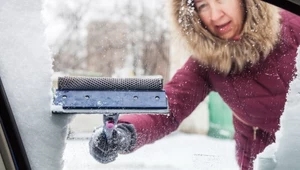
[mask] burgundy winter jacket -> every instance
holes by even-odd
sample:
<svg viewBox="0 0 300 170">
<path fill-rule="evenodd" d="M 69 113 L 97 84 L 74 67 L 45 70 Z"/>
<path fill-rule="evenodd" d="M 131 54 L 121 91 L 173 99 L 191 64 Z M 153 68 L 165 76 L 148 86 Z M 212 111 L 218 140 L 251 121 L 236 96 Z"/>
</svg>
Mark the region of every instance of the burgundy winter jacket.
<svg viewBox="0 0 300 170">
<path fill-rule="evenodd" d="M 137 142 L 135 149 L 159 139 L 177 129 L 179 125 L 204 99 L 210 91 L 217 91 L 223 99 L 238 117 L 253 127 L 258 127 L 267 132 L 273 133 L 279 129 L 280 117 L 284 109 L 285 103 L 290 81 L 295 77 L 295 58 L 297 54 L 297 49 L 300 43 L 300 18 L 297 16 L 288 12 L 281 12 L 282 19 L 281 24 L 280 41 L 271 52 L 265 60 L 262 60 L 253 66 L 245 69 L 240 73 L 230 74 L 226 76 L 209 68 L 203 66 L 193 58 L 189 58 L 182 68 L 178 70 L 170 82 L 164 86 L 168 98 L 170 109 L 170 116 L 160 115 L 125 115 L 120 118 L 119 122 L 130 123 L 135 126 L 137 133 Z"/>
</svg>

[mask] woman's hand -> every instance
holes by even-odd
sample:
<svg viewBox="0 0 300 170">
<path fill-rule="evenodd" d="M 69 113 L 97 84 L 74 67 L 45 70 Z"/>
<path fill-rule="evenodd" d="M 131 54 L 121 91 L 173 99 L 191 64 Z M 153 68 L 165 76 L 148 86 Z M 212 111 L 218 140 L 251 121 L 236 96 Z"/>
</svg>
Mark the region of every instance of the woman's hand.
<svg viewBox="0 0 300 170">
<path fill-rule="evenodd" d="M 94 132 L 89 142 L 89 150 L 91 155 L 99 162 L 105 164 L 109 163 L 113 161 L 117 158 L 118 154 L 119 153 L 123 153 L 130 152 L 133 148 L 133 147 L 136 142 L 136 134 L 134 126 L 131 124 L 127 124 L 121 123 L 123 124 L 118 124 L 114 130 L 113 131 L 112 136 L 110 140 L 108 140 L 104 132 L 102 127 L 97 128 Z"/>
</svg>

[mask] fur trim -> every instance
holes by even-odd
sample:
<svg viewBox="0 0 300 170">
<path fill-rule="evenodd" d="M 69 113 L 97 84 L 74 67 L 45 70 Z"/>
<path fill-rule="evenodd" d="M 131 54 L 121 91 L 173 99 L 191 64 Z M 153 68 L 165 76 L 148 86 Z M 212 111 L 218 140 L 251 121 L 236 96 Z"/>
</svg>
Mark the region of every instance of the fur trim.
<svg viewBox="0 0 300 170">
<path fill-rule="evenodd" d="M 194 9 L 193 0 L 170 0 L 170 10 L 175 31 L 180 33 L 177 34 L 191 52 L 193 57 L 197 59 L 202 64 L 212 68 L 226 75 L 231 72 L 236 73 L 242 71 L 246 65 L 252 65 L 256 63 L 261 59 L 265 59 L 270 52 L 274 47 L 279 39 L 280 27 L 280 16 L 278 8 L 274 6 L 261 1 L 262 0 L 244 0 L 246 8 L 245 23 L 239 40 L 227 40 L 221 39 L 213 35 L 201 25 L 200 19 L 197 13 Z"/>
</svg>

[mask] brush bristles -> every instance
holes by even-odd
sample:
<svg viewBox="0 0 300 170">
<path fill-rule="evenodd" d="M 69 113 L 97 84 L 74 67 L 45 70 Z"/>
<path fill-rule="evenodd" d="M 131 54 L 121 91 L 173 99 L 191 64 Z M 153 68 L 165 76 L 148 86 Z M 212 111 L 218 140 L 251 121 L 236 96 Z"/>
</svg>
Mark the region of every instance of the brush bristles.
<svg viewBox="0 0 300 170">
<path fill-rule="evenodd" d="M 162 77 L 155 77 L 133 78 L 122 78 L 100 77 L 70 77 L 66 76 L 68 77 L 59 77 L 58 80 L 58 89 L 61 90 L 161 90 L 163 86 L 163 81 Z"/>
</svg>

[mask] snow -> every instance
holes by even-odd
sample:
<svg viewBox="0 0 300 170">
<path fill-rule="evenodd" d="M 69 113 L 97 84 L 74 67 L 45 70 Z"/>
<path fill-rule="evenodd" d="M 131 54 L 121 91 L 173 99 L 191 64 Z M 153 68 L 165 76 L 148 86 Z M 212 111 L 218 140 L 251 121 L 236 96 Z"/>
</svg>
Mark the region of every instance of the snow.
<svg viewBox="0 0 300 170">
<path fill-rule="evenodd" d="M 299 128 L 300 130 L 300 123 L 299 125 L 300 120 L 299 113 L 300 107 L 299 103 L 300 99 L 300 77 L 296 76 L 292 82 L 290 83 L 290 87 L 289 92 L 287 96 L 287 100 L 285 104 L 285 108 L 280 120 L 280 124 L 281 126 L 280 130 L 276 134 L 276 142 L 270 145 L 261 153 L 260 153 L 255 161 L 255 169 L 262 170 L 270 170 L 295 169 L 299 169 L 300 155 L 300 133 Z M 300 45 L 298 49 L 296 61 L 297 71 L 296 75 L 300 75 Z"/>
<path fill-rule="evenodd" d="M 119 155 L 115 162 L 107 164 L 101 164 L 95 160 L 88 152 L 88 140 L 68 140 L 67 143 L 64 157 L 65 163 L 64 170 L 74 170 L 78 169 L 83 170 L 94 170 L 104 168 L 107 170 L 182 170 L 227 170 L 237 170 L 238 166 L 235 159 L 235 142 L 232 140 L 225 140 L 212 138 L 203 135 L 187 134 L 175 132 L 174 133 L 152 144 L 146 145 L 132 153 L 124 155 Z"/>
<path fill-rule="evenodd" d="M 44 35 L 44 31 L 46 27 L 42 21 L 41 13 L 42 7 L 42 1 L 32 0 L 22 1 L 24 0 L 16 0 L 6 1 L 1 0 L 0 7 L 0 75 L 4 85 L 22 139 L 32 168 L 34 170 L 57 170 L 62 169 L 63 165 L 62 159 L 65 143 L 65 139 L 67 131 L 66 125 L 70 121 L 68 117 L 60 116 L 52 116 L 50 109 L 52 95 L 51 90 L 52 60 Z"/>
<path fill-rule="evenodd" d="M 236 164 L 234 148 L 235 144 L 233 140 L 221 140 L 210 138 L 206 136 L 175 133 L 150 145 L 145 146 L 131 154 L 125 155 L 120 155 L 116 161 L 110 164 L 103 165 L 94 160 L 88 153 L 88 140 L 65 140 L 67 131 L 67 125 L 73 117 L 61 115 L 52 115 L 50 108 L 52 97 L 51 86 L 52 64 L 52 60 L 50 52 L 46 44 L 46 38 L 44 34 L 46 26 L 42 21 L 41 13 L 43 1 L 29 0 L 25 1 L 21 0 L 16 0 L 8 1 L 0 0 L 0 75 L 10 102 L 29 160 L 33 170 L 58 170 L 63 168 L 67 170 L 86 169 L 90 170 L 103 168 L 114 170 L 138 170 L 159 169 L 157 170 L 216 169 L 233 170 L 239 168 Z M 300 78 L 298 77 L 291 83 L 290 93 L 288 95 L 286 106 L 281 121 L 282 127 L 278 133 L 276 143 L 268 147 L 258 158 L 258 169 L 297 169 L 300 159 L 300 132 L 299 115 L 300 105 L 296 103 L 299 101 L 300 82 Z M 300 67 L 300 57 L 298 57 L 297 64 L 299 69 Z M 59 25 L 55 29 L 62 30 L 63 26 Z M 300 47 L 297 53 L 300 54 Z M 300 74 L 300 69 L 298 70 L 298 75 Z M 50 36 L 48 41 L 51 41 Z"/>
</svg>

